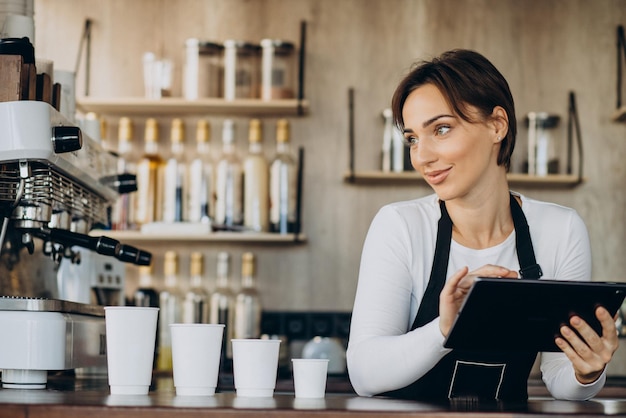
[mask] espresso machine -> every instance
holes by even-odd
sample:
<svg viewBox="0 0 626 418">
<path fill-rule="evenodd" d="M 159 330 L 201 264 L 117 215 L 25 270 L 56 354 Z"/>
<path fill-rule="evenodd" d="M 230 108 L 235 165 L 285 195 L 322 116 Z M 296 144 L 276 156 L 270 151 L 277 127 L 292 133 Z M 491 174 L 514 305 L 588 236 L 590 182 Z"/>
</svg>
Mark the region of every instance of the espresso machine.
<svg viewBox="0 0 626 418">
<path fill-rule="evenodd" d="M 88 233 L 93 229 L 107 224 L 110 207 L 131 182 L 117 175 L 117 158 L 71 123 L 49 103 L 32 100 L 0 102 L 0 326 L 0 366 L 3 388 L 46 388 L 48 372 L 60 370 L 106 370 L 106 343 L 103 305 L 123 304 L 123 275 L 119 263 L 150 265 L 151 254 L 105 236 L 93 236 Z"/>
</svg>

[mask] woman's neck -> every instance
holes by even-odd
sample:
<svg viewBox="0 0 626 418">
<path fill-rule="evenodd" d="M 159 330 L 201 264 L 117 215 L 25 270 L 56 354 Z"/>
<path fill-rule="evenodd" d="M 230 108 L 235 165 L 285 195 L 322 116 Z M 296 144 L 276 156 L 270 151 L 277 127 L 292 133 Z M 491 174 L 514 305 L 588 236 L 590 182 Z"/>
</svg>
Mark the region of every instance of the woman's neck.
<svg viewBox="0 0 626 418">
<path fill-rule="evenodd" d="M 478 193 L 470 197 L 454 199 L 446 203 L 446 208 L 453 222 L 453 239 L 458 243 L 469 248 L 479 249 L 488 248 L 501 243 L 510 235 L 514 228 L 510 207 L 510 193 L 507 185 L 506 187 L 499 187 L 494 190 L 486 190 L 482 196 Z"/>
</svg>

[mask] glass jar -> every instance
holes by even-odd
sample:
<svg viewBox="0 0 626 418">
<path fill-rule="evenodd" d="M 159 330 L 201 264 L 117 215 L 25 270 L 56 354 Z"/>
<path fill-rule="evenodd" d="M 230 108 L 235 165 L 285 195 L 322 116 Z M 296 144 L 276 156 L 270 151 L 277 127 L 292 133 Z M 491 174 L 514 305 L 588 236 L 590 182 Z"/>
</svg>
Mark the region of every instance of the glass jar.
<svg viewBox="0 0 626 418">
<path fill-rule="evenodd" d="M 183 87 L 184 99 L 191 100 L 202 98 L 214 98 L 222 96 L 223 60 L 223 56 L 224 46 L 218 43 L 205 41 L 201 41 L 196 38 L 189 38 L 185 44 L 185 56 L 186 54 Z"/>
<path fill-rule="evenodd" d="M 530 175 L 545 176 L 549 174 L 558 174 L 560 171 L 559 154 L 559 142 L 556 137 L 557 129 L 560 119 L 558 115 L 549 114 L 545 112 L 529 112 L 526 118 L 526 122 L 528 129 L 528 157 L 525 171 Z"/>
<path fill-rule="evenodd" d="M 263 100 L 282 99 L 287 99 L 295 97 L 295 64 L 294 45 L 290 42 L 280 40 L 264 39 L 260 42 L 262 49 L 261 80 L 261 97 Z"/>
<path fill-rule="evenodd" d="M 224 43 L 224 98 L 227 100 L 242 99 L 259 98 L 259 75 L 260 71 L 259 64 L 261 47 L 247 42 L 232 40 L 226 40 Z"/>
</svg>

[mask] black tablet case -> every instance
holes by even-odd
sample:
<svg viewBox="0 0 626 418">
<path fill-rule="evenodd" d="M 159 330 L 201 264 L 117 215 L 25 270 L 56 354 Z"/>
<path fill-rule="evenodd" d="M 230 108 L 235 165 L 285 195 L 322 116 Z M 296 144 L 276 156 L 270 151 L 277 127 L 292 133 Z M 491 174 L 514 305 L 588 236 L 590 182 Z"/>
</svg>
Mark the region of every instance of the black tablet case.
<svg viewBox="0 0 626 418">
<path fill-rule="evenodd" d="M 550 280 L 530 280 L 491 278 L 477 278 L 466 298 L 444 344 L 448 348 L 467 350 L 496 351 L 560 351 L 554 342 L 555 336 L 559 335 L 560 326 L 568 321 L 573 314 L 577 314 L 586 321 L 601 335 L 601 326 L 594 313 L 597 306 L 602 304 L 613 316 L 618 311 L 626 295 L 626 283 L 562 281 Z"/>
</svg>

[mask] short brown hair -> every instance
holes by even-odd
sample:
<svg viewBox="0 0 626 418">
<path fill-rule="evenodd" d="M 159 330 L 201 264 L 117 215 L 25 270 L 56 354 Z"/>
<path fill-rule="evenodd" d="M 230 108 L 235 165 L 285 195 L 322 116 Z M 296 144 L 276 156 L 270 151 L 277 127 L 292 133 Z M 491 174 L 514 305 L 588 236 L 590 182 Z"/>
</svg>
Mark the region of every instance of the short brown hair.
<svg viewBox="0 0 626 418">
<path fill-rule="evenodd" d="M 467 105 L 477 108 L 481 116 L 486 119 L 492 114 L 494 107 L 501 106 L 506 112 L 508 116 L 508 127 L 507 134 L 501 143 L 497 161 L 498 165 L 504 165 L 509 171 L 511 156 L 514 150 L 516 135 L 516 122 L 514 102 L 508 83 L 504 77 L 489 60 L 479 53 L 470 50 L 456 49 L 444 53 L 430 61 L 424 61 L 418 62 L 408 75 L 401 81 L 396 89 L 392 99 L 392 109 L 395 124 L 403 131 L 404 123 L 402 112 L 406 99 L 413 90 L 425 84 L 432 84 L 437 87 L 444 96 L 454 111 L 463 119 L 471 123 L 475 122 L 468 116 Z"/>
</svg>

